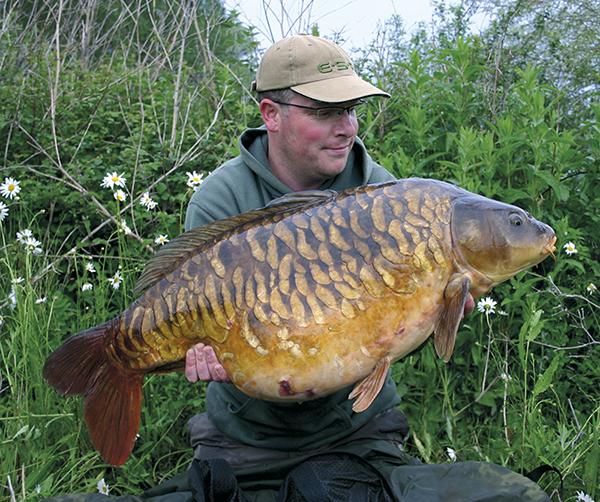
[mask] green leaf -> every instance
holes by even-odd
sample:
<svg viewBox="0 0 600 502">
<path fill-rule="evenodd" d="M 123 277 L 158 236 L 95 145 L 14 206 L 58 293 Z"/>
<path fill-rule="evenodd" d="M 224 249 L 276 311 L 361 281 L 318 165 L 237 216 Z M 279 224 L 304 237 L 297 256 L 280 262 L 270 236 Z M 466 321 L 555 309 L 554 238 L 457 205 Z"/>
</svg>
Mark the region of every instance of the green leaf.
<svg viewBox="0 0 600 502">
<path fill-rule="evenodd" d="M 543 310 L 539 309 L 535 310 L 535 303 L 533 306 L 533 313 L 528 317 L 521 327 L 518 339 L 518 350 L 521 363 L 524 368 L 527 364 L 526 357 L 526 343 L 535 340 L 541 331 L 544 321 L 540 322 L 540 320 Z"/>
<path fill-rule="evenodd" d="M 534 387 L 533 392 L 533 398 L 544 392 L 549 388 L 552 383 L 555 374 L 560 365 L 562 365 L 562 357 L 560 353 L 556 353 L 554 357 L 549 366 L 539 378 Z"/>
<path fill-rule="evenodd" d="M 540 321 L 540 318 L 544 310 L 539 309 L 534 311 L 532 316 L 529 321 L 529 330 L 527 334 L 527 341 L 530 342 L 535 340 L 539 335 L 543 326 L 545 321 Z"/>
<path fill-rule="evenodd" d="M 554 191 L 559 201 L 563 202 L 567 200 L 569 195 L 569 190 L 565 185 L 561 184 L 560 180 L 556 178 L 553 174 L 548 171 L 541 169 L 534 169 L 533 171 L 536 177 L 540 178 L 550 186 Z"/>
<path fill-rule="evenodd" d="M 590 492 L 589 495 L 595 498 L 599 481 L 598 476 L 600 472 L 600 435 L 596 430 L 596 440 L 588 454 L 586 456 L 585 462 L 584 481 L 586 486 Z"/>
</svg>

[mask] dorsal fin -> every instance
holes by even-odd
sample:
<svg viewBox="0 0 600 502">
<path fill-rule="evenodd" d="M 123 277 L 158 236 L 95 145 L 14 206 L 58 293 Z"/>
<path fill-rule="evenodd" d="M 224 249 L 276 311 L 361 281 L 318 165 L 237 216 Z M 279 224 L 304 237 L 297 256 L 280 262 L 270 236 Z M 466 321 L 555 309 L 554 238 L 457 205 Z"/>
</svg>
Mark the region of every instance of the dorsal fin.
<svg viewBox="0 0 600 502">
<path fill-rule="evenodd" d="M 325 190 L 308 190 L 296 192 L 291 192 L 275 199 L 269 202 L 265 207 L 269 207 L 296 204 L 302 205 L 307 204 L 311 204 L 317 201 L 325 201 L 338 195 L 338 192 L 332 189 Z"/>
<path fill-rule="evenodd" d="M 256 225 L 277 214 L 292 212 L 324 203 L 334 198 L 338 193 L 332 190 L 321 191 L 314 190 L 302 192 L 293 192 L 273 200 L 265 207 L 211 223 L 188 231 L 183 233 L 160 249 L 147 263 L 136 284 L 134 291 L 139 294 L 156 283 L 166 275 L 174 270 L 193 253 L 203 251 L 228 234 L 241 227 Z"/>
</svg>

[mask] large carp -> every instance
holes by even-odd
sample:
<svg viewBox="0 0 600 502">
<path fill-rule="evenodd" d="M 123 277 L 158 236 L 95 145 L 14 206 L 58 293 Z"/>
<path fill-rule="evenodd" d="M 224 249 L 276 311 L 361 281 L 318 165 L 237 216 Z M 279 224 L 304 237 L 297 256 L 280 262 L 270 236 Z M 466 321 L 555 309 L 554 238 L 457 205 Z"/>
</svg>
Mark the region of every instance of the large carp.
<svg viewBox="0 0 600 502">
<path fill-rule="evenodd" d="M 339 194 L 328 192 L 291 199 L 184 233 L 151 258 L 137 285 L 145 293 L 118 317 L 66 340 L 49 358 L 44 367 L 44 376 L 61 394 L 83 394 L 84 412 L 93 444 L 106 461 L 120 466 L 131 453 L 140 421 L 144 374 L 181 368 L 187 349 L 199 342 L 211 345 L 234 384 L 248 395 L 271 401 L 301 401 L 321 397 L 357 382 L 351 394 L 354 412 L 365 411 L 379 393 L 390 364 L 419 347 L 433 332 L 436 353 L 447 362 L 453 352 L 456 334 L 467 298 L 480 295 L 554 252 L 556 238 L 552 229 L 518 208 L 477 195 L 447 183 L 423 179 L 408 179 L 351 189 Z"/>
</svg>

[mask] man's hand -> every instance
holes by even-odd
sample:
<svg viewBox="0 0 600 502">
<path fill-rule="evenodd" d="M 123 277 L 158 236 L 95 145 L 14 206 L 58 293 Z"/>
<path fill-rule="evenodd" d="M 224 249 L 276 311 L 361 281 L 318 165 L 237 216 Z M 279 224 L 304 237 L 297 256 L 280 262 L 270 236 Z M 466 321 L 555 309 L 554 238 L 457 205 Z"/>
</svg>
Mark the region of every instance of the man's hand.
<svg viewBox="0 0 600 502">
<path fill-rule="evenodd" d="M 199 343 L 187 351 L 186 356 L 185 375 L 189 382 L 197 382 L 198 380 L 209 381 L 231 382 L 225 370 L 218 360 L 212 347 Z"/>
</svg>

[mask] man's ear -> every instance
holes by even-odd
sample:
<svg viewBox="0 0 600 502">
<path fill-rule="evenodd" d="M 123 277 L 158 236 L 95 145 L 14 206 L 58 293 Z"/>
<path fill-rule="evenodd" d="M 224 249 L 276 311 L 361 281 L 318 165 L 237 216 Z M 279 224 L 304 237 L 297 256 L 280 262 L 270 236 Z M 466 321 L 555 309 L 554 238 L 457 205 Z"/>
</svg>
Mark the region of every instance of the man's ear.
<svg viewBox="0 0 600 502">
<path fill-rule="evenodd" d="M 281 108 L 277 106 L 278 105 L 269 99 L 263 99 L 259 105 L 259 109 L 264 123 L 268 131 L 272 132 L 276 132 L 280 129 L 281 113 Z"/>
</svg>

